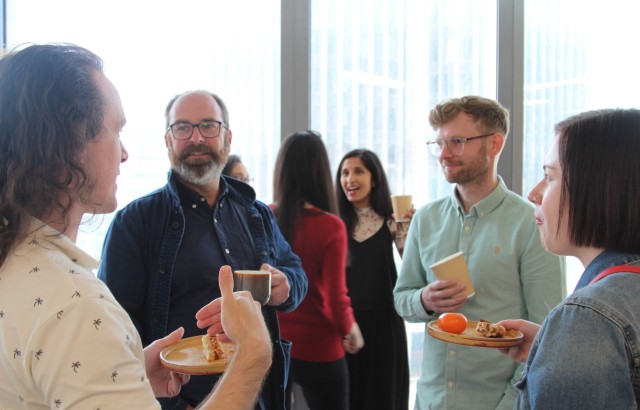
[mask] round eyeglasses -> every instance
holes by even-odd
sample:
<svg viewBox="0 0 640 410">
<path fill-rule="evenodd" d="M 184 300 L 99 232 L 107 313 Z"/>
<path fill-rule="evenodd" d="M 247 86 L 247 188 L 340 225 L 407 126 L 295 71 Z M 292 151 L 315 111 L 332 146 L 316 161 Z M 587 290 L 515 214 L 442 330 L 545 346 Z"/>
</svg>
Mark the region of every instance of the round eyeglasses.
<svg viewBox="0 0 640 410">
<path fill-rule="evenodd" d="M 465 142 L 476 139 L 483 138 L 491 136 L 495 134 L 495 132 L 467 138 L 457 137 L 442 140 L 438 140 L 428 141 L 427 144 L 429 151 L 433 156 L 438 157 L 440 156 L 442 152 L 445 145 L 452 156 L 459 156 L 463 154 L 464 150 Z"/>
<path fill-rule="evenodd" d="M 208 120 L 200 123 L 178 122 L 171 124 L 167 129 L 167 131 L 171 130 L 173 137 L 178 140 L 183 140 L 190 139 L 192 136 L 195 128 L 198 128 L 201 135 L 205 138 L 214 138 L 218 136 L 222 127 L 228 127 L 223 123 L 216 120 Z"/>
<path fill-rule="evenodd" d="M 231 175 L 229 176 L 237 180 L 250 184 L 254 181 L 254 179 L 249 177 L 250 176 L 236 175 Z"/>
</svg>

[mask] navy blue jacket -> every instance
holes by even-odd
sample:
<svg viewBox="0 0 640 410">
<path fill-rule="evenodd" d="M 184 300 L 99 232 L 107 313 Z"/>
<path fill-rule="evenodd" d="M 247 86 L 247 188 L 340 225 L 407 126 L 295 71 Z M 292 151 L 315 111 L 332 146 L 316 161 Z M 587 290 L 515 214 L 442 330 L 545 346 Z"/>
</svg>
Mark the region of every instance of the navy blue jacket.
<svg viewBox="0 0 640 410">
<path fill-rule="evenodd" d="M 106 283 L 118 301 L 129 314 L 140 335 L 145 346 L 175 329 L 167 329 L 173 269 L 185 228 L 185 219 L 178 194 L 175 176 L 170 171 L 168 185 L 132 202 L 116 214 L 106 237 L 98 277 Z M 287 277 L 291 287 L 289 300 L 276 308 L 284 313 L 293 310 L 298 306 L 306 294 L 308 283 L 299 258 L 293 252 L 279 231 L 274 216 L 268 207 L 255 199 L 255 193 L 250 186 L 229 178 L 221 177 L 220 193 L 213 217 L 219 219 L 220 208 L 225 206 L 225 212 L 233 211 L 233 218 L 214 224 L 227 264 L 234 269 L 258 269 L 262 263 L 267 263 L 283 272 Z M 261 399 L 266 409 L 282 409 L 290 354 L 290 343 L 279 338 L 279 327 L 275 307 L 265 306 L 262 310 L 273 341 L 273 364 L 263 388 Z M 239 230 L 246 231 L 253 244 L 239 244 L 234 233 Z"/>
</svg>

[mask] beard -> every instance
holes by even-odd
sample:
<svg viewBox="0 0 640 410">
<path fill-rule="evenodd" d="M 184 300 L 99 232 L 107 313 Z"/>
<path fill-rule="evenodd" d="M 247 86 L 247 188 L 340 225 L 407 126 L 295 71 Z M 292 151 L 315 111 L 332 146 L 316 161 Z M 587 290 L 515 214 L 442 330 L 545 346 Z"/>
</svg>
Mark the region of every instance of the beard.
<svg viewBox="0 0 640 410">
<path fill-rule="evenodd" d="M 173 170 L 183 181 L 196 185 L 205 185 L 219 178 L 224 167 L 227 161 L 228 154 L 230 150 L 230 145 L 225 137 L 224 147 L 219 152 L 214 151 L 209 147 L 205 145 L 189 145 L 178 157 L 170 144 L 169 146 L 169 155 Z M 190 154 L 207 154 L 211 158 L 205 158 L 189 159 Z"/>
<path fill-rule="evenodd" d="M 441 166 L 450 165 L 464 165 L 464 167 L 454 172 L 449 173 L 445 170 L 444 176 L 449 183 L 455 183 L 461 185 L 465 185 L 483 179 L 490 171 L 490 162 L 487 153 L 487 149 L 483 144 L 477 156 L 469 160 L 465 163 L 458 161 L 457 157 L 453 157 L 441 163 Z"/>
</svg>

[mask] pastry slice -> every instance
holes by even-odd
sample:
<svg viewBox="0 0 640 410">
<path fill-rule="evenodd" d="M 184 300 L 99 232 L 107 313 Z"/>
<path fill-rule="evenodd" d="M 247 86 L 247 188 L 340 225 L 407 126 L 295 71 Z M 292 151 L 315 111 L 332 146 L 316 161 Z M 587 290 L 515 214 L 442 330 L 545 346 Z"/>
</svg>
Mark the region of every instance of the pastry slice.
<svg viewBox="0 0 640 410">
<path fill-rule="evenodd" d="M 207 334 L 202 337 L 203 352 L 207 360 L 207 361 L 211 362 L 222 359 L 226 357 L 224 352 L 222 348 L 215 335 L 213 336 Z"/>
<path fill-rule="evenodd" d="M 495 324 L 485 320 L 479 320 L 476 326 L 476 331 L 485 337 L 492 338 L 500 338 L 506 336 L 506 330 L 504 326 Z"/>
</svg>

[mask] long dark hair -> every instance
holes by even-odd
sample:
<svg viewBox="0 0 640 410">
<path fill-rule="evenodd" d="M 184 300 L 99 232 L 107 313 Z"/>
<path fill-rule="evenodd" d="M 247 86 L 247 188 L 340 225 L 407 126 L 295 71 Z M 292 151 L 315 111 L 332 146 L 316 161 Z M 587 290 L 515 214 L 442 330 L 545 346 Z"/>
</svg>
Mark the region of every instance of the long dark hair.
<svg viewBox="0 0 640 410">
<path fill-rule="evenodd" d="M 390 218 L 393 212 L 392 205 L 390 197 L 391 193 L 387 179 L 381 161 L 375 153 L 367 149 L 354 149 L 346 154 L 341 160 L 337 170 L 335 184 L 336 195 L 338 199 L 338 206 L 340 216 L 346 224 L 347 230 L 351 235 L 357 223 L 357 216 L 355 208 L 343 192 L 341 181 L 341 173 L 343 164 L 347 159 L 356 157 L 360 159 L 365 167 L 371 174 L 372 181 L 370 199 L 372 209 L 377 213 L 386 219 Z"/>
<path fill-rule="evenodd" d="M 241 163 L 242 163 L 241 158 L 240 156 L 234 154 L 230 154 L 227 159 L 227 161 L 221 173 L 224 175 L 230 176 L 231 171 L 236 164 Z"/>
<path fill-rule="evenodd" d="M 283 235 L 287 241 L 292 242 L 296 225 L 302 212 L 305 201 L 324 211 L 336 214 L 337 209 L 327 151 L 319 133 L 312 131 L 300 131 L 287 137 L 280 148 L 276 163 L 274 177 L 274 191 L 276 206 L 275 214 L 278 225 Z"/>
<path fill-rule="evenodd" d="M 609 109 L 585 112 L 571 117 L 557 124 L 559 162 L 562 169 L 562 188 L 560 202 L 560 216 L 564 208 L 568 207 L 568 229 L 571 242 L 576 246 L 601 248 L 617 252 L 640 253 L 640 163 L 637 156 L 640 151 L 640 109 Z"/>
<path fill-rule="evenodd" d="M 87 188 L 87 178 L 81 163 L 81 155 L 89 141 L 93 140 L 102 130 L 104 101 L 93 74 L 102 71 L 103 65 L 101 59 L 86 49 L 71 44 L 50 44 L 46 45 L 31 45 L 5 54 L 0 61 L 0 265 L 4 262 L 15 243 L 25 235 L 29 216 L 40 218 L 55 209 L 60 212 L 65 224 L 72 199 L 72 190 Z"/>
</svg>

